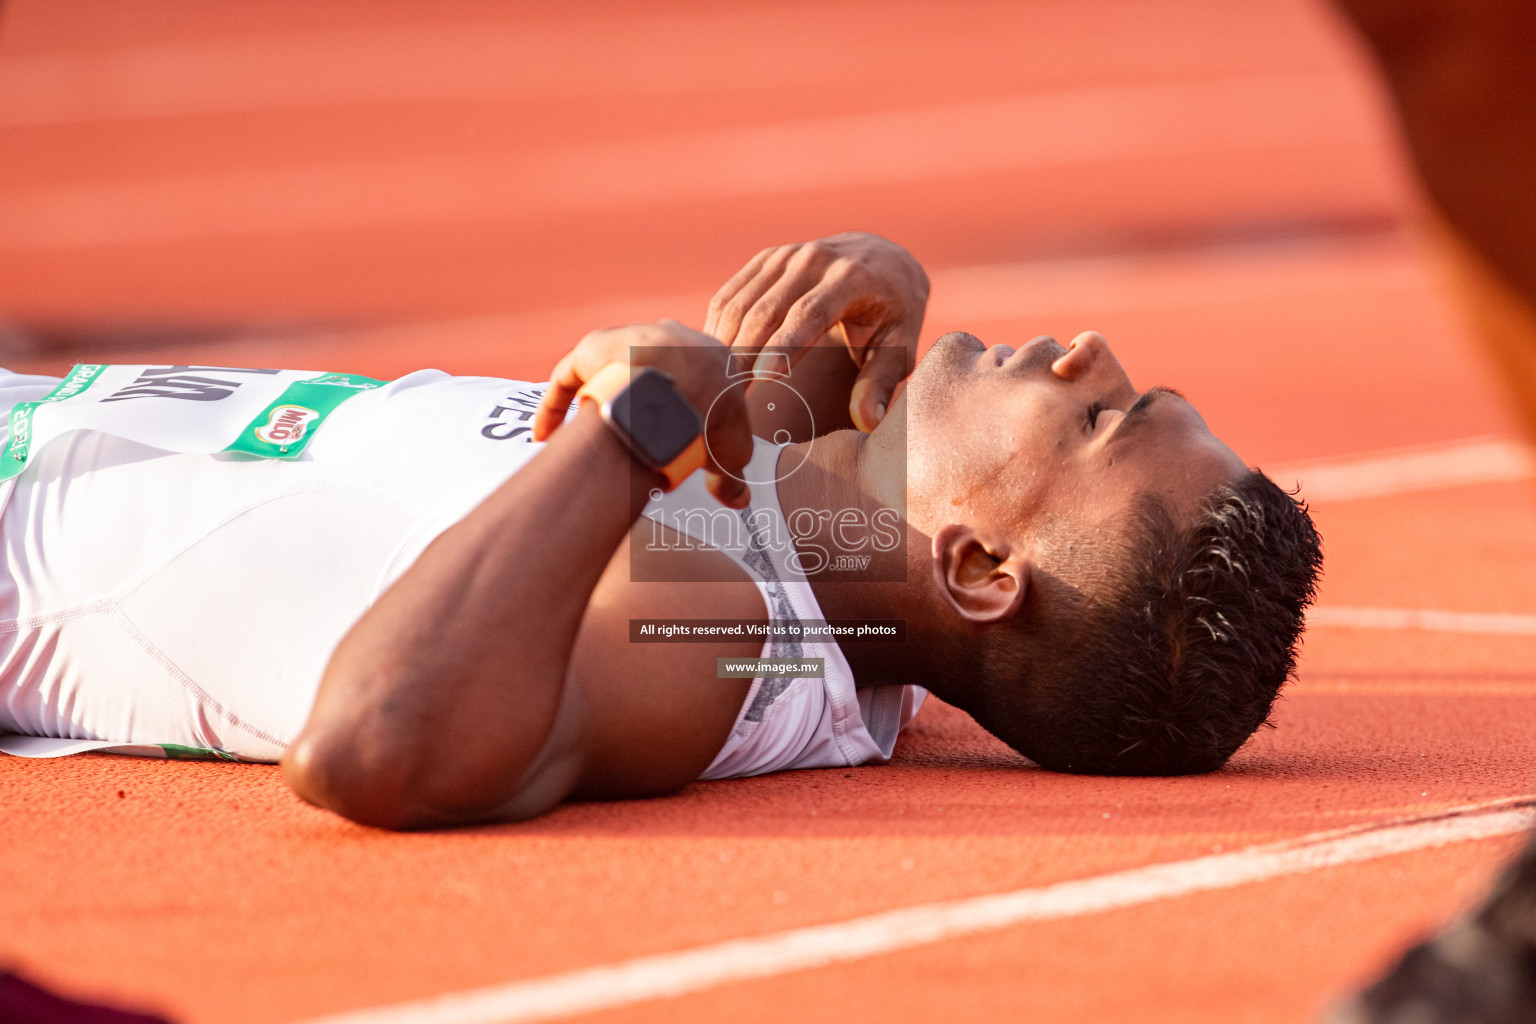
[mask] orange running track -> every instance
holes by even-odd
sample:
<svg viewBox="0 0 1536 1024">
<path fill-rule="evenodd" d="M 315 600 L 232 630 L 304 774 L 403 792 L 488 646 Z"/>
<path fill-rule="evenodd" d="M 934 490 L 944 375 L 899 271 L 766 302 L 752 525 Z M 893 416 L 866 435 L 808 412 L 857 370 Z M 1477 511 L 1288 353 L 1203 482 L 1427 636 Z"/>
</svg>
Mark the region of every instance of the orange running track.
<svg viewBox="0 0 1536 1024">
<path fill-rule="evenodd" d="M 87 756 L 44 762 L 0 757 L 0 962 L 74 994 L 159 1010 L 186 1022 L 287 1022 L 406 1004 L 368 1022 L 570 1019 L 641 1021 L 785 1020 L 1302 1021 L 1474 899 L 1521 838 L 1445 812 L 1470 805 L 1514 806 L 1536 792 L 1536 519 L 1529 464 L 1470 338 L 1411 233 L 1415 201 L 1376 87 L 1328 9 L 1298 0 L 1235 5 L 1193 0 L 735 6 L 691 0 L 504 5 L 474 0 L 189 5 L 165 0 L 9 0 L 0 16 L 0 296 L 7 366 L 56 373 L 78 359 L 296 365 L 390 376 L 421 367 L 538 378 L 586 328 L 670 314 L 698 324 L 710 291 L 761 246 L 862 226 L 908 243 L 935 283 L 926 336 L 964 327 L 990 342 L 1102 330 L 1138 382 L 1178 385 L 1245 458 L 1304 483 L 1327 543 L 1328 573 L 1300 675 L 1266 730 L 1218 774 L 1175 780 L 1091 779 L 1041 773 L 942 704 L 925 708 L 890 765 L 695 785 L 666 800 L 572 806 L 525 825 L 426 835 L 378 834 L 298 803 L 273 768 Z M 870 915 L 1016 891 L 1053 909 L 935 933 Z M 1429 837 L 1347 864 L 1318 858 L 1365 836 Z M 579 981 L 603 1004 L 550 996 L 565 973 L 663 958 Z M 490 1010 L 421 1000 L 488 988 Z M 787 959 L 725 943 L 781 935 Z M 1230 876 L 1281 842 L 1276 869 Z"/>
</svg>

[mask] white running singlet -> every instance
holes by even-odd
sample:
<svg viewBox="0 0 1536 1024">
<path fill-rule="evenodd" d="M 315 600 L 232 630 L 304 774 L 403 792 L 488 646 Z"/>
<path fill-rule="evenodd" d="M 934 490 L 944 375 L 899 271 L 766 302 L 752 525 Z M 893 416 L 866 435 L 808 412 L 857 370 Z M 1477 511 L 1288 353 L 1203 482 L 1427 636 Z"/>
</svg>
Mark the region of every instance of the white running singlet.
<svg viewBox="0 0 1536 1024">
<path fill-rule="evenodd" d="M 104 748 L 136 753 L 275 761 L 304 725 L 330 654 L 347 630 L 437 535 L 464 516 L 543 448 L 531 440 L 531 418 L 545 385 L 490 378 L 454 377 L 429 369 L 354 395 L 332 410 L 298 458 L 283 460 L 215 450 L 215 454 L 168 452 L 100 430 L 74 429 L 31 451 L 25 472 L 0 484 L 0 735 L 0 750 L 41 756 Z M 835 642 L 794 651 L 770 640 L 763 657 L 825 657 L 825 680 L 755 680 L 731 736 L 703 777 L 724 778 L 798 767 L 844 766 L 885 758 L 925 693 L 917 687 L 889 686 L 858 690 Z M 758 582 L 772 619 L 822 617 L 809 585 L 775 556 L 724 547 Z M 58 380 L 0 373 L 0 412 L 47 395 Z M 697 476 L 646 511 L 664 519 L 663 507 L 698 501 L 703 477 Z M 149 394 L 121 403 L 124 416 L 150 416 L 175 395 Z M 771 486 L 754 488 L 754 505 L 782 518 Z M 780 449 L 760 441 L 753 465 L 771 467 Z M 0 447 L 9 439 L 9 417 L 0 427 Z"/>
</svg>

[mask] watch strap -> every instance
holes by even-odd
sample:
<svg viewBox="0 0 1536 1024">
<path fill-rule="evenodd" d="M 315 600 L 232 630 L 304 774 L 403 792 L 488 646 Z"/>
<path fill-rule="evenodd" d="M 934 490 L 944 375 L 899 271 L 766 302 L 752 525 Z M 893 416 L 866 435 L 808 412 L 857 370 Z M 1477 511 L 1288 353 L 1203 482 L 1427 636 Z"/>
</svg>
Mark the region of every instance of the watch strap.
<svg viewBox="0 0 1536 1024">
<path fill-rule="evenodd" d="M 611 412 L 613 399 L 630 386 L 632 378 L 631 370 L 625 363 L 615 361 L 604 366 L 577 391 L 577 402 L 595 402 L 603 419 L 641 461 L 662 474 L 667 480 L 666 492 L 672 490 L 705 464 L 705 447 L 702 426 L 700 432 L 682 452 L 665 466 L 650 465 L 625 430 L 614 421 Z"/>
</svg>

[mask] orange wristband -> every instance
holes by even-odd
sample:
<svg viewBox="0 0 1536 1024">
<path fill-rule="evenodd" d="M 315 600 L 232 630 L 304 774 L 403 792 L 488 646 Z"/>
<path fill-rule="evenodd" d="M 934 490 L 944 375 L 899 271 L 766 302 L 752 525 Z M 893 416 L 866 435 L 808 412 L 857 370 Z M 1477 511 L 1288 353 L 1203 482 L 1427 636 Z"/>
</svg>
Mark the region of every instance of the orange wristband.
<svg viewBox="0 0 1536 1024">
<path fill-rule="evenodd" d="M 603 419 L 641 461 L 663 474 L 667 482 L 665 490 L 670 491 L 705 464 L 705 448 L 702 422 L 699 433 L 683 451 L 665 466 L 651 465 L 624 429 L 614 422 L 612 415 L 612 400 L 630 385 L 632 378 L 631 369 L 622 362 L 612 362 L 603 367 L 577 391 L 577 401 L 583 403 L 590 401 L 596 403 Z"/>
<path fill-rule="evenodd" d="M 622 362 L 611 362 L 602 367 L 592 378 L 584 383 L 577 393 L 577 402 L 593 401 L 601 408 L 606 405 L 616 395 L 629 385 L 631 376 L 629 368 Z"/>
</svg>

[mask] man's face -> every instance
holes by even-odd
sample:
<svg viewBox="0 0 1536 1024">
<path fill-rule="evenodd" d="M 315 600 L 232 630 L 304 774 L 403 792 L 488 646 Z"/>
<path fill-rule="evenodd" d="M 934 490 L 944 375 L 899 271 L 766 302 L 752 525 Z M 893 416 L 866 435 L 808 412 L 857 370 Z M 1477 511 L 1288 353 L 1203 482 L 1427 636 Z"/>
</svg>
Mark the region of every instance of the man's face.
<svg viewBox="0 0 1536 1024">
<path fill-rule="evenodd" d="M 1101 335 L 1086 332 L 1064 347 L 1049 337 L 1038 337 L 1016 350 L 1003 344 L 989 348 L 971 335 L 956 331 L 941 338 L 920 362 L 906 389 L 909 521 L 928 535 L 947 523 L 964 522 L 1006 543 L 1009 538 L 1068 538 L 1075 549 L 1114 539 L 1100 534 L 1143 493 L 1160 496 L 1180 522 L 1192 521 L 1200 500 L 1220 483 L 1235 480 L 1246 470 L 1242 461 L 1211 433 L 1194 407 L 1174 392 L 1157 388 L 1138 393 Z"/>
</svg>

